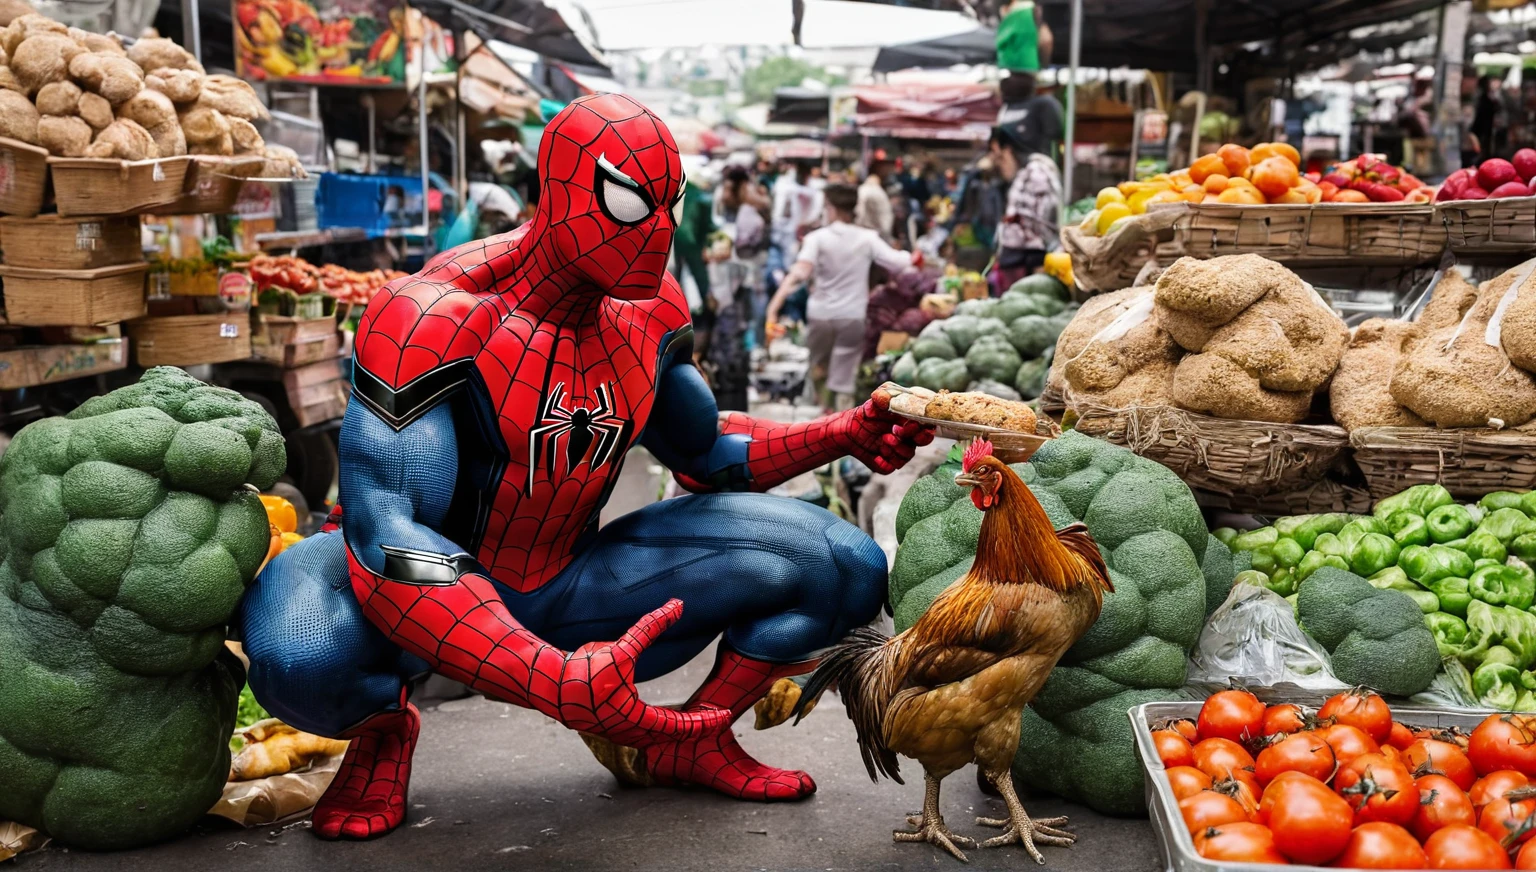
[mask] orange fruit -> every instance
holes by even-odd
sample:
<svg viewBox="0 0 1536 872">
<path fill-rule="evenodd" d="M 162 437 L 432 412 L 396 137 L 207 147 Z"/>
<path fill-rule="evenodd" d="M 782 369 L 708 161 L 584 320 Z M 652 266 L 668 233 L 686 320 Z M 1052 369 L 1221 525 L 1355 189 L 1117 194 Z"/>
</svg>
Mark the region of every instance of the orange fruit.
<svg viewBox="0 0 1536 872">
<path fill-rule="evenodd" d="M 1182 190 L 1183 199 L 1188 202 L 1195 203 L 1202 202 L 1206 193 L 1204 188 L 1200 185 L 1190 184 L 1185 186 Z"/>
<path fill-rule="evenodd" d="M 1221 202 L 1218 194 L 1207 193 L 1204 197 L 1201 202 L 1206 204 L 1217 203 Z"/>
<path fill-rule="evenodd" d="M 1323 197 L 1323 191 L 1318 185 L 1305 178 L 1301 178 L 1292 190 L 1301 193 L 1309 204 L 1320 202 Z"/>
<path fill-rule="evenodd" d="M 296 509 L 289 501 L 280 496 L 269 494 L 261 494 L 260 500 L 266 512 L 270 523 L 276 526 L 279 531 L 291 533 L 295 531 L 297 527 Z"/>
<path fill-rule="evenodd" d="M 1245 188 L 1257 192 L 1257 187 L 1248 179 L 1242 176 L 1234 176 L 1228 179 L 1228 188 Z"/>
<path fill-rule="evenodd" d="M 1302 191 L 1294 189 L 1287 189 L 1283 194 L 1267 198 L 1267 202 L 1271 204 L 1295 204 L 1300 205 L 1309 203 L 1306 196 Z"/>
<path fill-rule="evenodd" d="M 1341 189 L 1335 193 L 1332 199 L 1333 202 L 1347 202 L 1360 203 L 1369 202 L 1369 198 L 1362 192 L 1351 189 Z"/>
<path fill-rule="evenodd" d="M 1158 204 L 1183 202 L 1184 198 L 1182 193 L 1169 190 L 1160 192 L 1155 194 L 1146 201 L 1148 206 Z"/>
<path fill-rule="evenodd" d="M 1295 186 L 1299 178 L 1297 166 L 1285 158 L 1276 156 L 1267 158 L 1254 165 L 1250 181 L 1267 197 L 1273 198 L 1281 196 Z"/>
<path fill-rule="evenodd" d="M 1249 205 L 1258 205 L 1266 202 L 1263 196 L 1257 189 L 1231 186 L 1217 196 L 1217 201 L 1223 203 Z"/>
<path fill-rule="evenodd" d="M 1228 176 L 1223 173 L 1214 173 L 1209 176 L 1207 176 L 1203 184 L 1203 189 L 1212 194 L 1219 194 L 1228 187 L 1229 181 Z"/>
<path fill-rule="evenodd" d="M 1227 175 L 1230 177 L 1243 175 L 1252 162 L 1249 150 L 1239 145 L 1229 143 L 1222 146 L 1217 153 L 1227 169 Z"/>
<path fill-rule="evenodd" d="M 1292 146 L 1286 143 L 1263 143 L 1254 147 L 1251 151 L 1250 160 L 1254 165 L 1270 157 L 1283 157 L 1296 166 L 1300 166 L 1300 156 L 1298 151 Z"/>
<path fill-rule="evenodd" d="M 1191 181 L 1197 184 L 1202 184 L 1213 174 L 1231 175 L 1227 171 L 1226 165 L 1220 155 L 1203 155 L 1193 163 L 1187 172 Z"/>
</svg>

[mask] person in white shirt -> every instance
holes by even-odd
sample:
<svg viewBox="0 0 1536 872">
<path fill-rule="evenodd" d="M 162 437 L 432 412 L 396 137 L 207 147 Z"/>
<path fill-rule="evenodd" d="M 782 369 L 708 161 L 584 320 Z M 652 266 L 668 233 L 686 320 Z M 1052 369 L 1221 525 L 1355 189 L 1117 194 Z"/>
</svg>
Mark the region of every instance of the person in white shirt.
<svg viewBox="0 0 1536 872">
<path fill-rule="evenodd" d="M 859 226 L 876 230 L 883 239 L 889 240 L 892 235 L 894 216 L 891 200 L 884 187 L 881 170 L 883 166 L 873 166 L 858 190 L 858 200 L 854 222 Z"/>
<path fill-rule="evenodd" d="M 837 184 L 826 187 L 825 196 L 831 223 L 806 235 L 796 260 L 769 303 L 766 316 L 770 336 L 774 336 L 778 314 L 786 299 L 805 281 L 812 281 L 807 309 L 806 344 L 810 352 L 810 376 L 820 401 L 829 408 L 842 409 L 851 408 L 857 370 L 862 356 L 871 264 L 877 264 L 891 271 L 921 264 L 921 257 L 891 248 L 877 231 L 852 224 L 860 195 L 852 185 Z"/>
</svg>

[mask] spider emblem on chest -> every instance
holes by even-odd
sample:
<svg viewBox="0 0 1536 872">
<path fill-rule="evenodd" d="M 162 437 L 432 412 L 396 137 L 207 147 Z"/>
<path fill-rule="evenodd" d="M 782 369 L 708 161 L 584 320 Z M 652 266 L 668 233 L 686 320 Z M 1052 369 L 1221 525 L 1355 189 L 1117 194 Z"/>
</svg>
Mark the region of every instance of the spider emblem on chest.
<svg viewBox="0 0 1536 872">
<path fill-rule="evenodd" d="M 615 415 L 610 386 L 603 382 L 592 389 L 595 405 L 581 408 L 570 402 L 563 381 L 541 400 L 537 423 L 529 433 L 529 449 L 527 490 L 531 491 L 538 472 L 542 469 L 548 481 L 556 481 L 559 459 L 564 455 L 566 476 L 570 474 L 585 461 L 594 472 L 611 461 L 620 445 L 626 443 L 631 422 Z"/>
</svg>

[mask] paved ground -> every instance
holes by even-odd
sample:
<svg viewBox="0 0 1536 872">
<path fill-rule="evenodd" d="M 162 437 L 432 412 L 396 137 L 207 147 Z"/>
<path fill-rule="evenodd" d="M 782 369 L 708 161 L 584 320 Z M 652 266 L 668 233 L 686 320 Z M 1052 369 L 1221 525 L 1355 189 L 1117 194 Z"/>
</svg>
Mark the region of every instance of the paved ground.
<svg viewBox="0 0 1536 872">
<path fill-rule="evenodd" d="M 133 852 L 91 855 L 51 848 L 19 858 L 16 869 L 133 872 L 212 869 L 270 872 L 452 868 L 458 872 L 519 869 L 628 870 L 742 870 L 961 869 L 958 863 L 932 846 L 892 843 L 890 832 L 921 806 L 921 772 L 909 763 L 908 785 L 870 784 L 859 759 L 851 725 L 833 700 L 796 727 L 753 732 L 750 715 L 737 725 L 744 745 L 767 762 L 806 769 L 816 777 L 820 791 L 806 803 L 771 805 L 739 803 L 698 791 L 621 789 L 591 757 L 576 735 L 529 711 L 473 698 L 447 702 L 426 711 L 415 767 L 408 826 L 385 839 L 368 843 L 325 843 L 309 835 L 306 823 L 244 831 L 215 821 L 178 840 Z M 1026 805 L 1035 816 L 1070 815 L 1080 843 L 1072 849 L 1046 848 L 1047 870 L 1151 872 L 1161 864 L 1147 822 L 1107 819 L 1059 800 L 1026 797 Z M 994 835 L 971 822 L 976 814 L 999 815 L 1002 803 L 981 793 L 969 768 L 948 779 L 942 805 L 952 828 L 963 834 Z M 642 455 L 631 459 L 611 509 L 624 512 L 655 498 L 659 479 Z M 707 673 L 712 655 L 706 654 L 679 672 L 641 687 L 645 699 L 663 703 L 683 700 Z M 1039 869 L 1017 846 L 969 853 L 975 869 Z"/>
</svg>

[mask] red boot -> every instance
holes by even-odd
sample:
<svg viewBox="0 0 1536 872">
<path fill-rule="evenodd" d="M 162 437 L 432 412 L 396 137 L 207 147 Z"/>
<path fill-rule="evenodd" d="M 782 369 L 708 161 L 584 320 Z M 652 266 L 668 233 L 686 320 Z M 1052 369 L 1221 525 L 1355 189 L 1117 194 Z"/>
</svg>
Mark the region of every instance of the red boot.
<svg viewBox="0 0 1536 872">
<path fill-rule="evenodd" d="M 312 813 L 312 830 L 319 838 L 361 840 L 382 836 L 396 829 L 404 820 L 412 754 L 419 734 L 420 716 L 415 706 L 405 702 L 403 709 L 376 714 L 348 732 L 351 743 L 333 781 L 317 803 Z"/>
<path fill-rule="evenodd" d="M 798 800 L 815 793 L 816 785 L 806 772 L 773 768 L 757 762 L 740 747 L 732 730 L 728 729 L 718 734 L 692 741 L 656 745 L 643 749 L 647 774 L 656 785 L 692 784 L 706 787 L 734 798 L 764 802 Z M 690 711 L 705 706 L 727 709 L 737 718 L 763 696 L 777 679 L 808 672 L 815 664 L 777 664 L 751 659 L 722 646 L 712 674 L 683 708 Z"/>
</svg>

